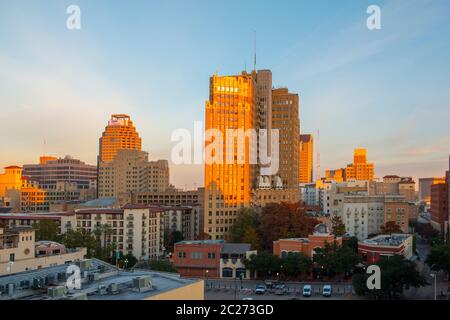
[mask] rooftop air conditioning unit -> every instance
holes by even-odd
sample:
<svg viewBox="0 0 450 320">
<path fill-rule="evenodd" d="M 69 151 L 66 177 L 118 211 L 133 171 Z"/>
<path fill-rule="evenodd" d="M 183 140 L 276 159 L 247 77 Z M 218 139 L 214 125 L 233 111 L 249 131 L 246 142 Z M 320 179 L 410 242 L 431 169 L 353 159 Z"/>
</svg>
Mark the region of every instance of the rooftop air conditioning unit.
<svg viewBox="0 0 450 320">
<path fill-rule="evenodd" d="M 139 277 L 133 278 L 133 288 L 132 290 L 136 292 L 145 292 L 151 290 L 152 290 L 152 285 L 151 281 L 150 276 L 141 276 L 143 277 Z"/>
<path fill-rule="evenodd" d="M 82 270 L 89 270 L 92 266 L 92 260 L 88 259 L 83 259 L 85 260 L 81 260 L 77 262 L 77 264 L 80 268 Z"/>
<path fill-rule="evenodd" d="M 119 292 L 118 288 L 118 284 L 116 283 L 111 283 L 108 287 L 108 289 L 109 293 L 114 294 L 118 294 Z"/>
<path fill-rule="evenodd" d="M 107 293 L 107 287 L 105 285 L 101 284 L 99 284 L 98 289 L 98 294 L 101 295 L 106 295 Z"/>
<path fill-rule="evenodd" d="M 53 298 L 57 298 L 64 297 L 66 293 L 66 288 L 63 286 L 58 286 L 56 287 L 50 287 L 47 289 L 47 293 L 49 297 Z"/>
</svg>

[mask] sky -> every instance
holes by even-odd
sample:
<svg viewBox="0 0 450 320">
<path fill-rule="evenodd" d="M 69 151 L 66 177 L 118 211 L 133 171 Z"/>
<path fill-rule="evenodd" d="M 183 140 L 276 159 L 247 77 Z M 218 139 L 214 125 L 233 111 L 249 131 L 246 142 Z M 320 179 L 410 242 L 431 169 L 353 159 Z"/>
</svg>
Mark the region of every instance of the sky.
<svg viewBox="0 0 450 320">
<path fill-rule="evenodd" d="M 168 159 L 174 143 L 170 134 L 179 127 L 193 131 L 195 121 L 202 121 L 209 90 L 209 77 L 214 74 L 226 75 L 239 74 L 246 66 L 249 71 L 253 63 L 253 37 L 256 30 L 257 69 L 272 69 L 274 86 L 286 87 L 300 95 L 300 124 L 302 133 L 320 133 L 321 170 L 343 167 L 352 161 L 353 148 L 368 148 L 368 160 L 375 162 L 375 176 L 390 174 L 415 177 L 443 176 L 448 168 L 450 147 L 450 0 L 341 0 L 287 0 L 275 1 L 253 0 L 190 0 L 106 1 L 96 0 L 46 1 L 2 0 L 0 4 L 0 165 L 36 163 L 40 155 L 71 156 L 95 165 L 98 152 L 98 140 L 112 113 L 125 113 L 131 116 L 143 140 L 143 149 L 149 152 L 151 160 Z M 199 165 L 171 165 L 171 182 L 178 187 L 191 189 L 203 185 L 203 167 Z M 366 27 L 367 7 L 373 3 L 381 8 L 381 30 L 370 30 Z M 67 6 L 77 4 L 81 10 L 81 30 L 69 30 L 66 26 Z"/>
</svg>

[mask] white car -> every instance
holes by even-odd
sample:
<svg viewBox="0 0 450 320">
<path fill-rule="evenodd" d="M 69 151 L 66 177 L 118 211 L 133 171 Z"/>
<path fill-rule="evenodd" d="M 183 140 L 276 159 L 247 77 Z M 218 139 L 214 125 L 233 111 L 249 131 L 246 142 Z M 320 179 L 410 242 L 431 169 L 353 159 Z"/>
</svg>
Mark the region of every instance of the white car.
<svg viewBox="0 0 450 320">
<path fill-rule="evenodd" d="M 255 293 L 258 294 L 265 294 L 267 289 L 265 285 L 258 285 L 255 290 Z"/>
<path fill-rule="evenodd" d="M 331 297 L 332 293 L 332 289 L 331 285 L 325 285 L 323 286 L 322 295 L 325 297 Z"/>
<path fill-rule="evenodd" d="M 303 296 L 306 297 L 310 297 L 312 293 L 312 289 L 311 285 L 304 285 L 303 290 Z"/>
</svg>

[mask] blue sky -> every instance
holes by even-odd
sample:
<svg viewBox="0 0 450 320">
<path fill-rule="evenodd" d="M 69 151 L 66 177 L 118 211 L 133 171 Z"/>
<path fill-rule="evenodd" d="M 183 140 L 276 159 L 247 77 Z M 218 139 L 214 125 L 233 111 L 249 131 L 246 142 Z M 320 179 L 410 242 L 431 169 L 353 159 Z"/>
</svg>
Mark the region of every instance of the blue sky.
<svg viewBox="0 0 450 320">
<path fill-rule="evenodd" d="M 71 155 L 94 164 L 98 150 L 98 140 L 111 113 L 126 113 L 131 115 L 143 139 L 143 149 L 149 151 L 151 159 L 169 158 L 171 147 L 170 134 L 177 128 L 193 129 L 194 121 L 204 119 L 204 104 L 208 97 L 209 76 L 213 74 L 235 74 L 252 65 L 253 31 L 257 31 L 257 68 L 273 70 L 274 86 L 285 86 L 300 94 L 300 119 L 302 133 L 321 132 L 321 169 L 346 166 L 352 159 L 352 150 L 357 147 L 367 147 L 369 159 L 375 162 L 376 175 L 395 174 L 417 177 L 442 176 L 447 168 L 450 149 L 450 2 L 446 0 L 270 1 L 257 0 L 111 1 L 9 1 L 0 2 L 0 166 L 36 162 L 40 154 Z M 199 165 L 171 167 L 171 181 L 178 186 L 191 188 L 203 184 L 203 169 Z M 367 8 L 371 3 L 381 6 L 382 30 L 370 31 L 366 28 Z M 66 7 L 71 4 L 80 5 L 82 30 L 71 31 L 66 28 Z"/>
</svg>

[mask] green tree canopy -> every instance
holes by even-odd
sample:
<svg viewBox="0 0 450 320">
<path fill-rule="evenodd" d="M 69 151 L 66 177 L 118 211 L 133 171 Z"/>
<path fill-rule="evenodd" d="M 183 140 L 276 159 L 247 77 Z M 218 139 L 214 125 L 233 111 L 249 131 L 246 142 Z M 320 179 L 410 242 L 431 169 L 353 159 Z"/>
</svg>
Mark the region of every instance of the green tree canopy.
<svg viewBox="0 0 450 320">
<path fill-rule="evenodd" d="M 43 240 L 60 242 L 61 238 L 59 234 L 59 227 L 57 223 L 55 221 L 51 220 L 41 220 L 37 223 L 33 224 L 33 228 L 35 229 L 35 235 L 36 241 L 41 241 Z"/>
<path fill-rule="evenodd" d="M 312 263 L 311 259 L 302 253 L 294 252 L 289 252 L 286 257 L 282 258 L 281 262 L 283 267 L 282 272 L 288 277 L 297 277 L 303 273 L 309 272 L 311 268 Z"/>
<path fill-rule="evenodd" d="M 332 226 L 332 232 L 336 237 L 340 237 L 344 235 L 346 233 L 346 229 L 345 225 L 342 221 L 341 217 L 336 215 L 334 216 L 333 216 L 331 220 Z"/>
<path fill-rule="evenodd" d="M 257 254 L 252 254 L 249 259 L 244 260 L 244 263 L 247 269 L 248 269 L 252 272 L 256 272 L 258 277 L 267 276 L 272 276 L 281 271 L 281 259 L 271 253 L 266 251 L 263 251 Z"/>
<path fill-rule="evenodd" d="M 432 247 L 428 256 L 425 262 L 429 265 L 431 269 L 437 271 L 442 270 L 448 273 L 450 281 L 450 244 L 440 244 Z"/>
<path fill-rule="evenodd" d="M 417 288 L 428 284 L 424 276 L 421 275 L 416 269 L 415 263 L 406 259 L 401 255 L 395 255 L 387 259 L 384 259 L 378 264 L 381 272 L 381 289 L 368 289 L 367 284 L 367 280 L 370 275 L 365 273 L 355 274 L 352 280 L 355 291 L 359 296 L 370 296 L 377 299 L 398 299 L 405 289 L 411 287 L 415 287 Z"/>
</svg>

